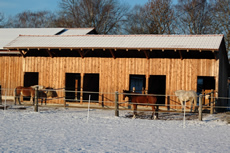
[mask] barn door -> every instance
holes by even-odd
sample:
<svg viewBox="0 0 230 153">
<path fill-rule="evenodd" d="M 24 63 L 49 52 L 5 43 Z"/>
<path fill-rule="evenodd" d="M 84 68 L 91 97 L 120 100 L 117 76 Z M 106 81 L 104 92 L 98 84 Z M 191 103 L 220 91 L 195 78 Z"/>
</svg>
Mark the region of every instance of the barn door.
<svg viewBox="0 0 230 153">
<path fill-rule="evenodd" d="M 37 72 L 25 72 L 24 75 L 24 87 L 29 87 L 34 85 L 38 85 L 39 75 L 39 73 Z"/>
<path fill-rule="evenodd" d="M 206 94 L 211 92 L 212 88 L 215 92 L 215 77 L 203 76 L 198 76 L 197 81 L 197 91 L 198 95 L 201 94 L 207 93 Z M 204 101 L 205 104 L 209 104 L 209 99 L 205 99 L 205 103 Z"/>
<path fill-rule="evenodd" d="M 165 95 L 166 91 L 166 76 L 164 75 L 150 75 L 149 79 L 148 92 L 150 94 L 156 94 Z M 157 99 L 157 103 L 160 104 L 165 104 L 165 96 L 158 96 Z"/>
<path fill-rule="evenodd" d="M 90 100 L 94 102 L 98 102 L 99 94 L 99 74 L 86 74 L 84 75 L 83 86 L 83 91 L 84 91 L 83 95 L 83 99 L 84 101 L 88 101 L 89 99 L 89 95 L 91 95 Z"/>
<path fill-rule="evenodd" d="M 130 75 L 130 86 L 129 90 L 132 91 L 133 91 L 134 87 L 135 88 L 135 92 L 142 93 L 142 90 L 145 89 L 145 79 L 146 81 L 145 75 Z"/>
<path fill-rule="evenodd" d="M 39 75 L 39 73 L 37 72 L 25 72 L 24 75 L 24 87 L 29 87 L 34 85 L 38 85 Z M 23 97 L 23 100 L 30 100 L 30 97 Z"/>
<path fill-rule="evenodd" d="M 65 89 L 66 90 L 65 95 L 66 102 L 67 101 L 69 102 L 74 101 L 80 101 L 80 86 L 81 78 L 80 73 L 66 73 Z"/>
</svg>

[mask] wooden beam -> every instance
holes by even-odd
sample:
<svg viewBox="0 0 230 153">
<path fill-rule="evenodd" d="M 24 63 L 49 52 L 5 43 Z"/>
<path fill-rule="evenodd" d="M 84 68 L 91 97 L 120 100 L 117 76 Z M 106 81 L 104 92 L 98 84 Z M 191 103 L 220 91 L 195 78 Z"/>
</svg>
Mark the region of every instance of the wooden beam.
<svg viewBox="0 0 230 153">
<path fill-rule="evenodd" d="M 20 50 L 19 49 L 20 54 L 25 58 L 25 54 Z"/>
<path fill-rule="evenodd" d="M 80 87 L 80 104 L 83 104 L 83 89 L 84 85 L 83 87 L 84 80 L 83 82 L 84 78 L 84 75 L 86 74 L 82 73 L 81 74 L 81 79 L 79 80 L 81 80 L 80 84 L 81 82 Z"/>
<path fill-rule="evenodd" d="M 50 53 L 50 49 L 47 49 L 46 51 L 49 55 L 52 59 L 53 57 L 53 56 L 51 52 Z"/>
<path fill-rule="evenodd" d="M 214 52 L 213 53 L 215 60 L 217 60 L 217 54 L 218 53 Z"/>
<path fill-rule="evenodd" d="M 110 52 L 114 59 L 116 59 L 114 51 L 111 49 L 109 49 Z"/>
<path fill-rule="evenodd" d="M 83 51 L 83 55 L 85 58 L 85 55 L 91 50 L 85 50 L 87 51 Z"/>
<path fill-rule="evenodd" d="M 82 52 L 83 51 L 78 50 L 78 52 L 83 59 L 84 57 L 84 56 Z"/>
<path fill-rule="evenodd" d="M 147 59 L 149 59 L 149 52 L 145 50 L 143 51 Z"/>
<path fill-rule="evenodd" d="M 183 60 L 183 57 L 180 49 L 179 52 L 181 60 Z"/>
</svg>

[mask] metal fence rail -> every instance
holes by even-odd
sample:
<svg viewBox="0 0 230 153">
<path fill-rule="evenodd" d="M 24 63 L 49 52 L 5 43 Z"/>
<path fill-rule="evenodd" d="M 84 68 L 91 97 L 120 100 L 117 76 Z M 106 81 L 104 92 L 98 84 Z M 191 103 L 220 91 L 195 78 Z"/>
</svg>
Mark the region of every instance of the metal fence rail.
<svg viewBox="0 0 230 153">
<path fill-rule="evenodd" d="M 140 103 L 138 103 L 127 101 L 119 101 L 119 96 L 123 96 L 123 93 L 113 92 L 102 92 L 80 91 L 75 92 L 77 91 L 66 90 L 62 88 L 60 89 L 42 89 L 43 92 L 53 91 L 58 93 L 58 96 L 50 98 L 51 97 L 39 97 L 38 93 L 38 89 L 35 89 L 36 93 L 37 93 L 34 98 L 35 103 L 34 107 L 34 111 L 38 111 L 38 107 L 40 107 L 39 103 L 41 103 L 41 99 L 46 99 L 48 102 L 49 106 L 53 104 L 58 104 L 67 107 L 71 105 L 72 104 L 76 104 L 83 105 L 83 103 L 88 104 L 89 100 L 88 99 L 82 99 L 80 104 L 80 99 L 72 99 L 65 96 L 65 93 L 69 93 L 82 94 L 97 94 L 98 96 L 99 97 L 105 95 L 110 95 L 111 99 L 95 100 L 90 100 L 92 103 L 96 103 L 99 109 L 99 107 L 101 107 L 105 109 L 109 108 L 110 109 L 114 109 L 115 113 L 115 116 L 119 116 L 119 111 L 124 110 L 129 110 L 131 109 L 125 106 L 129 106 Z M 230 98 L 228 97 L 216 97 L 211 93 L 210 93 L 203 95 L 199 95 L 199 106 L 195 106 L 198 108 L 199 116 L 199 120 L 202 120 L 202 111 L 203 113 L 205 107 L 205 109 L 210 109 L 210 113 L 213 114 L 216 108 L 220 108 L 228 110 L 230 110 L 230 105 L 226 106 L 220 106 L 216 105 L 216 101 L 219 99 L 223 99 L 230 100 Z M 143 107 L 138 109 L 138 111 L 150 112 L 152 110 L 149 110 L 148 106 L 155 106 L 160 108 L 158 112 L 176 113 L 174 112 L 183 113 L 177 110 L 179 109 L 171 108 L 173 107 L 181 107 L 181 105 L 175 104 L 158 104 L 142 103 Z M 15 95 L 9 95 L 10 91 L 14 90 L 15 89 L 1 88 L 0 87 L 1 92 L 0 93 L 0 105 L 5 105 L 7 100 L 7 98 L 14 96 Z M 150 94 L 140 94 L 130 93 L 133 95 L 140 95 L 162 97 L 175 97 L 175 95 Z M 203 104 L 203 98 L 207 95 L 209 95 L 209 99 L 212 101 L 208 104 Z M 55 101 L 57 101 L 60 100 L 64 103 L 55 103 Z M 32 103 L 27 102 L 23 104 L 34 104 Z M 4 91 L 5 95 L 1 95 L 2 91 Z M 109 107 L 105 107 L 105 104 L 109 105 Z M 14 98 L 12 99 L 11 97 L 11 100 L 16 100 Z M 67 106 L 66 103 L 70 103 Z M 188 113 L 187 109 L 185 113 Z M 65 102 L 67 101 L 72 101 L 70 102 Z M 161 108 L 165 108 L 165 110 L 163 109 Z M 169 110 L 166 108 L 170 108 Z"/>
</svg>

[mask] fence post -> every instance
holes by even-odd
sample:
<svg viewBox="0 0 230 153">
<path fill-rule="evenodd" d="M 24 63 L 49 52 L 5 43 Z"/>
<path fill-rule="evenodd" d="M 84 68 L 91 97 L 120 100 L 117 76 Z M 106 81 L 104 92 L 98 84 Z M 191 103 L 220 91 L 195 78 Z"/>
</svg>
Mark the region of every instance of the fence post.
<svg viewBox="0 0 230 153">
<path fill-rule="evenodd" d="M 202 94 L 200 94 L 199 97 L 199 121 L 202 121 L 202 101 L 203 97 L 202 99 Z"/>
<path fill-rule="evenodd" d="M 104 106 L 104 94 L 102 94 L 102 104 L 101 102 L 103 108 Z"/>
<path fill-rule="evenodd" d="M 118 98 L 118 91 L 116 91 L 115 94 L 115 116 L 119 116 L 119 111 Z"/>
<path fill-rule="evenodd" d="M 2 105 L 2 99 L 1 88 L 1 84 L 0 86 L 0 105 Z"/>
<path fill-rule="evenodd" d="M 38 112 L 38 87 L 36 87 L 35 90 L 35 98 L 34 101 L 35 99 L 34 110 L 36 112 Z"/>
<path fill-rule="evenodd" d="M 168 94 L 167 99 L 167 109 L 169 112 L 170 108 L 170 96 Z"/>
<path fill-rule="evenodd" d="M 64 107 L 66 107 L 66 97 L 64 96 L 64 103 Z M 65 88 L 64 87 L 63 91 L 63 95 L 67 94 L 66 93 Z"/>
<path fill-rule="evenodd" d="M 213 114 L 214 112 L 214 90 L 212 88 L 211 93 L 211 100 L 210 98 L 211 101 L 210 114 Z"/>
</svg>

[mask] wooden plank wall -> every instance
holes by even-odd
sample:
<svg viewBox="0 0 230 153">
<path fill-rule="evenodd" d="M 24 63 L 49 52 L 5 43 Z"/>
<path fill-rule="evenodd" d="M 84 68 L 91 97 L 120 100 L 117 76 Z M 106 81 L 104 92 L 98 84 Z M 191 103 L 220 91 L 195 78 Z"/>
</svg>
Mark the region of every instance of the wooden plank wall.
<svg viewBox="0 0 230 153">
<path fill-rule="evenodd" d="M 82 77 L 84 73 L 99 73 L 100 77 L 99 84 L 101 92 L 112 93 L 110 94 L 104 94 L 105 100 L 113 102 L 114 98 L 113 92 L 118 91 L 120 94 L 124 89 L 129 90 L 129 74 L 140 75 L 146 75 L 146 79 L 151 75 L 166 75 L 166 95 L 174 95 L 174 91 L 181 89 L 186 90 L 196 90 L 197 86 L 197 76 L 212 76 L 216 78 L 216 86 L 218 89 L 218 70 L 219 62 L 218 60 L 210 59 L 156 59 L 134 58 L 119 58 L 115 59 L 109 58 L 96 58 L 56 57 L 52 58 L 48 57 L 28 57 L 24 58 L 18 57 L 1 57 L 1 72 L 0 70 L 2 87 L 7 87 L 13 88 L 17 85 L 23 85 L 23 76 L 24 72 L 39 72 L 39 85 L 49 86 L 55 88 L 65 88 L 65 73 L 82 73 Z M 178 101 L 174 96 L 170 96 L 170 104 L 174 105 L 178 103 Z M 8 80 L 8 77 L 15 82 L 11 84 L 7 81 L 3 84 L 4 80 Z M 5 67 L 10 67 L 11 67 L 9 75 Z M 122 95 L 119 96 L 119 101 L 122 101 Z M 148 78 L 146 81 L 146 86 L 148 86 Z M 64 101 L 59 101 L 56 103 L 61 103 Z M 9 66 L 8 65 L 8 59 L 10 62 Z M 113 105 L 113 103 L 106 103 L 109 104 Z M 62 94 L 58 96 L 65 96 Z M 8 87 L 7 82 L 10 84 Z M 172 108 L 178 108 L 177 106 Z"/>
<path fill-rule="evenodd" d="M 5 96 L 12 96 L 13 94 L 13 90 L 15 87 L 23 84 L 23 80 L 22 61 L 23 63 L 22 57 L 16 57 L 4 56 L 0 56 L 0 84 L 1 84 L 3 89 L 2 91 L 2 95 Z"/>
</svg>

